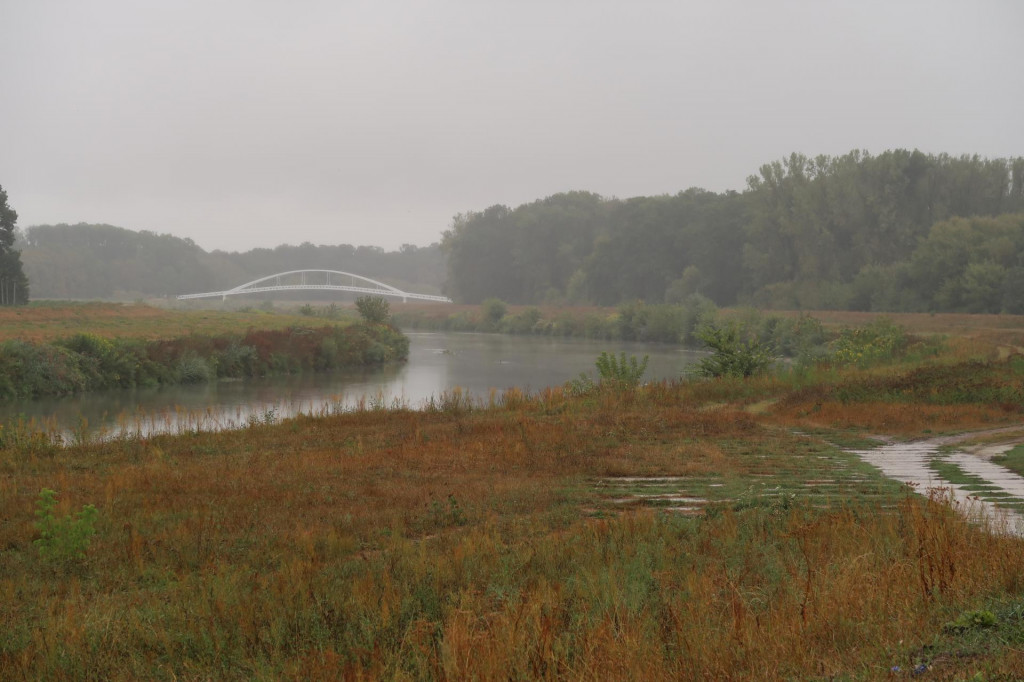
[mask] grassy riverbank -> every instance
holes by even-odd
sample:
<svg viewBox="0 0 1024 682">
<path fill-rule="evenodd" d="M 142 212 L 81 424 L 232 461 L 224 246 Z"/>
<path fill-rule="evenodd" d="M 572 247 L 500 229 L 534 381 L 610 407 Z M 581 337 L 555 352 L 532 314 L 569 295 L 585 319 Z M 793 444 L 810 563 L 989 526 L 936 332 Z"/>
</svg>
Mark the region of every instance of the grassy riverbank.
<svg viewBox="0 0 1024 682">
<path fill-rule="evenodd" d="M 143 306 L 115 306 L 101 304 L 0 309 L 5 338 L 0 341 L 0 400 L 29 399 L 46 396 L 58 396 L 103 389 L 205 382 L 223 378 L 245 378 L 305 371 L 326 371 L 341 367 L 376 365 L 407 358 L 409 340 L 391 325 L 349 319 L 310 326 L 308 317 L 266 315 L 161 311 Z M 38 327 L 77 330 L 66 336 L 57 336 Z M 266 323 L 262 328 L 241 327 L 255 321 Z M 62 320 L 60 325 L 47 325 L 50 318 Z M 74 321 L 82 315 L 87 322 L 75 325 Z"/>
<path fill-rule="evenodd" d="M 701 297 L 692 297 L 682 304 L 648 304 L 637 302 L 616 307 L 570 306 L 509 306 L 494 300 L 478 305 L 397 304 L 392 307 L 394 322 L 401 327 L 430 330 L 492 332 L 600 339 L 610 341 L 649 341 L 702 347 L 695 335 L 700 326 L 709 322 L 735 322 L 787 355 L 797 356 L 802 347 L 815 347 L 844 329 L 861 328 L 887 321 L 911 334 L 926 336 L 947 335 L 970 338 L 986 343 L 1006 345 L 1020 353 L 1019 337 L 1024 325 L 1024 315 L 986 315 L 910 313 L 883 314 L 843 311 L 760 311 L 747 308 L 717 309 L 713 303 Z"/>
<path fill-rule="evenodd" d="M 345 414 L 302 417 L 230 432 L 132 438 L 64 448 L 25 433 L 0 443 L 0 587 L 0 677 L 64 679 L 886 679 L 908 676 L 923 664 L 930 679 L 1017 679 L 1024 671 L 1024 541 L 967 524 L 940 497 L 921 497 L 884 478 L 834 443 L 864 444 L 869 433 L 909 436 L 1024 423 L 1024 366 L 978 340 L 952 339 L 940 357 L 872 367 L 822 367 L 767 377 L 653 385 L 633 390 L 606 386 L 572 396 L 554 389 L 533 398 L 514 392 L 478 403 L 455 391 L 423 411 L 371 409 Z M 58 493 L 49 527 L 36 514 L 44 488 Z"/>
</svg>

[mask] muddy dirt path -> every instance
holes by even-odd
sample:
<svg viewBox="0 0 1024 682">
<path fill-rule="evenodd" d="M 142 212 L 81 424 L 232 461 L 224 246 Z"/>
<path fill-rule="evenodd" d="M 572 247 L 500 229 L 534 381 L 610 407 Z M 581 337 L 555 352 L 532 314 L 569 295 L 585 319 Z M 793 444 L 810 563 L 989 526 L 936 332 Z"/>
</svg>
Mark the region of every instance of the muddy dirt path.
<svg viewBox="0 0 1024 682">
<path fill-rule="evenodd" d="M 1024 536 L 1024 516 L 1020 511 L 1024 506 L 1024 477 L 990 461 L 991 457 L 1001 454 L 1024 441 L 1024 427 L 1016 426 L 908 442 L 895 442 L 883 438 L 885 444 L 873 450 L 848 450 L 879 470 L 886 476 L 914 486 L 922 493 L 931 488 L 949 488 L 961 508 L 971 515 L 1003 521 L 1008 532 Z M 939 469 L 959 469 L 960 475 L 953 477 L 970 482 L 952 482 L 941 475 Z M 945 447 L 964 443 L 964 447 L 952 451 L 943 451 Z"/>
</svg>

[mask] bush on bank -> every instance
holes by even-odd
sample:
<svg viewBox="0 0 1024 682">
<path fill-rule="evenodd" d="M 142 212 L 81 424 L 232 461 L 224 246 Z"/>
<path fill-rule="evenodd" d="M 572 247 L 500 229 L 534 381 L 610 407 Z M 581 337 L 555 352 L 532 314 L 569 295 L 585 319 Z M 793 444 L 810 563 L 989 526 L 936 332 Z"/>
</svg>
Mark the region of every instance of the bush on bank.
<svg viewBox="0 0 1024 682">
<path fill-rule="evenodd" d="M 279 330 L 250 330 L 243 334 L 193 335 L 164 340 L 108 339 L 89 334 L 79 334 L 50 343 L 34 343 L 12 339 L 0 344 L 0 400 L 29 399 L 45 396 L 59 396 L 94 390 L 205 382 L 219 378 L 242 378 L 307 371 L 325 371 L 344 366 L 373 365 L 407 359 L 409 340 L 394 327 L 380 324 L 353 324 L 345 327 L 327 326 L 316 328 L 295 327 Z"/>
</svg>

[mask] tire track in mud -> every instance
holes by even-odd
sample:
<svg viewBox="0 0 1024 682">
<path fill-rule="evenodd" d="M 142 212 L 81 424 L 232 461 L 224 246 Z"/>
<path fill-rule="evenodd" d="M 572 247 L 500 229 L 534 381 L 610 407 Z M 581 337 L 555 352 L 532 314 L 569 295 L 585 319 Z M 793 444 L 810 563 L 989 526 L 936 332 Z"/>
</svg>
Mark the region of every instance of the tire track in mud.
<svg viewBox="0 0 1024 682">
<path fill-rule="evenodd" d="M 975 520 L 987 519 L 994 522 L 993 528 L 1024 537 L 1024 515 L 999 504 L 991 498 L 994 492 L 1003 504 L 1012 503 L 1024 506 L 1024 477 L 989 461 L 987 457 L 1004 452 L 1023 441 L 1021 435 L 1024 427 L 1015 426 L 907 442 L 897 442 L 884 438 L 885 444 L 871 450 L 847 450 L 878 469 L 886 476 L 915 487 L 921 491 L 938 488 L 949 489 L 959 508 Z M 953 464 L 969 477 L 982 482 L 968 484 L 951 482 L 943 478 L 932 464 L 937 461 Z M 941 451 L 944 447 L 1001 434 L 1017 434 L 1001 443 L 989 443 L 982 447 L 973 448 L 973 454 L 965 448 L 946 454 Z"/>
</svg>

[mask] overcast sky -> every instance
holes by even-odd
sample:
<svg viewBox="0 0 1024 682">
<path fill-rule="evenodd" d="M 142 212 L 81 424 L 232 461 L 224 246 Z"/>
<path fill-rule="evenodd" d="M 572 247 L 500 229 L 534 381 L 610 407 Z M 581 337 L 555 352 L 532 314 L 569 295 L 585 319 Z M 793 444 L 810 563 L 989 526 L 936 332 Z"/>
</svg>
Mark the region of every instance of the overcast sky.
<svg viewBox="0 0 1024 682">
<path fill-rule="evenodd" d="M 511 0 L 352 1 L 210 0 L 0 0 L 0 180 L 23 228 L 34 224 L 92 222 L 190 237 L 206 249 L 242 250 L 285 243 L 423 245 L 439 240 L 454 214 L 499 203 L 514 206 L 561 191 L 586 190 L 617 197 L 673 193 L 691 187 L 741 190 L 759 166 L 795 151 L 813 155 L 902 148 L 993 157 L 1024 156 L 1023 2 L 1016 0 L 701 1 Z"/>
</svg>

